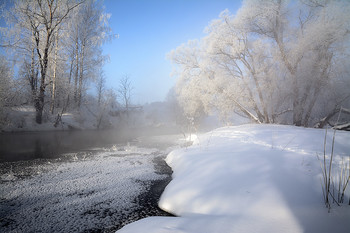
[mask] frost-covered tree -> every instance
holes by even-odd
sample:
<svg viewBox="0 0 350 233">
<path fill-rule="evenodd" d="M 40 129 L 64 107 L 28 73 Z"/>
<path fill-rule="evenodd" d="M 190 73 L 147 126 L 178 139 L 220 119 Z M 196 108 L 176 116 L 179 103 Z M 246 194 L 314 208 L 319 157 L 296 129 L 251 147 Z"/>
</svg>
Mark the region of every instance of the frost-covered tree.
<svg viewBox="0 0 350 233">
<path fill-rule="evenodd" d="M 110 35 L 111 30 L 108 24 L 108 19 L 110 18 L 110 14 L 103 13 L 104 9 L 100 1 L 86 0 L 84 4 L 81 5 L 73 11 L 71 21 L 70 19 L 66 40 L 66 44 L 68 49 L 67 54 L 70 61 L 70 80 L 72 80 L 74 91 L 73 95 L 75 103 L 80 107 L 83 94 L 86 83 L 97 78 L 99 74 L 101 66 L 106 59 L 102 54 L 101 45 L 112 37 Z"/>
<path fill-rule="evenodd" d="M 119 94 L 119 99 L 121 104 L 125 109 L 126 114 L 129 118 L 129 114 L 131 105 L 131 100 L 133 88 L 130 77 L 131 76 L 125 75 L 120 79 L 119 84 L 118 92 Z"/>
<path fill-rule="evenodd" d="M 29 94 L 28 101 L 34 104 L 36 111 L 36 122 L 40 124 L 42 120 L 42 114 L 45 106 L 52 114 L 61 114 L 69 108 L 73 99 L 76 106 L 80 105 L 86 89 L 87 82 L 96 78 L 106 57 L 101 54 L 101 44 L 111 38 L 108 23 L 109 15 L 104 13 L 104 9 L 101 1 L 85 0 L 44 0 L 21 0 L 15 2 L 9 7 L 5 8 L 2 15 L 7 23 L 7 28 L 1 28 L 1 45 L 7 48 L 19 66 L 19 80 L 26 80 Z"/>
<path fill-rule="evenodd" d="M 106 78 L 103 73 L 102 71 L 96 81 L 97 100 L 97 103 L 100 104 L 102 100 L 103 95 L 106 88 Z"/>
<path fill-rule="evenodd" d="M 253 0 L 245 2 L 242 8 L 238 13 L 237 17 L 245 29 L 254 35 L 270 42 L 272 46 L 275 64 L 278 64 L 280 70 L 286 69 L 287 84 L 290 88 L 289 96 L 291 96 L 293 116 L 293 124 L 298 125 L 308 126 L 312 117 L 314 111 L 321 94 L 325 94 L 333 82 L 338 78 L 333 67 L 335 63 L 340 61 L 347 62 L 349 53 L 349 49 L 345 47 L 349 40 L 350 18 L 348 13 L 350 9 L 350 3 L 347 1 L 334 1 L 312 0 L 300 1 L 298 5 L 294 5 L 282 0 L 270 1 Z"/>
<path fill-rule="evenodd" d="M 13 96 L 11 92 L 12 90 L 12 81 L 13 73 L 11 68 L 8 62 L 4 56 L 0 55 L 0 125 L 4 124 L 5 119 L 5 115 L 4 108 L 5 107 L 10 104 L 8 103 L 11 101 L 11 97 Z"/>
<path fill-rule="evenodd" d="M 110 88 L 106 89 L 104 86 L 101 90 L 99 84 L 95 87 L 102 93 L 98 94 L 98 98 L 93 98 L 92 96 L 88 96 L 86 99 L 87 104 L 85 104 L 81 107 L 88 111 L 94 119 L 92 122 L 94 122 L 94 126 L 98 129 L 103 128 L 110 128 L 113 123 L 113 117 L 115 117 L 118 110 L 119 105 L 117 99 L 116 91 Z M 104 80 L 103 78 L 100 80 Z"/>
<path fill-rule="evenodd" d="M 0 106 L 4 106 L 7 101 L 11 87 L 11 83 L 13 75 L 10 67 L 9 63 L 4 56 L 0 55 Z"/>
<path fill-rule="evenodd" d="M 219 19 L 213 20 L 206 30 L 208 35 L 197 43 L 191 41 L 186 45 L 182 45 L 169 54 L 171 61 L 177 65 L 176 75 L 178 76 L 177 91 L 179 101 L 187 113 L 193 114 L 197 111 L 207 112 L 211 111 L 218 112 L 223 120 L 228 119 L 233 112 L 259 123 L 283 122 L 298 125 L 309 126 L 335 110 L 330 107 L 322 107 L 326 100 L 333 101 L 327 105 L 340 106 L 349 105 L 349 95 L 346 94 L 350 81 L 347 77 L 349 64 L 349 31 L 350 20 L 349 15 L 350 3 L 346 1 L 302 1 L 297 4 L 279 0 L 270 1 L 264 0 L 246 0 L 235 16 L 226 11 L 222 12 Z"/>
<path fill-rule="evenodd" d="M 201 56 L 202 52 L 198 41 L 194 40 L 180 46 L 175 50 L 171 51 L 168 55 L 168 57 L 173 63 L 177 64 L 177 69 L 173 72 L 178 78 L 175 89 L 178 99 L 179 104 L 183 107 L 184 114 L 188 120 L 192 122 L 196 122 L 207 112 L 209 112 L 210 101 L 205 99 L 211 97 L 210 93 L 210 89 L 206 89 L 203 85 L 208 84 L 203 80 L 209 76 L 205 76 L 205 71 L 202 70 L 201 61 Z"/>
<path fill-rule="evenodd" d="M 49 55 L 53 47 L 53 38 L 59 27 L 68 16 L 71 10 L 78 6 L 81 3 L 67 0 L 58 1 L 54 0 L 43 1 L 39 0 L 32 1 L 26 0 L 17 1 L 9 12 L 9 16 L 12 20 L 13 26 L 9 31 L 7 36 L 12 37 L 12 41 L 15 41 L 15 48 L 31 52 L 31 71 L 35 70 L 33 65 L 37 60 L 38 64 L 38 76 L 34 77 L 33 75 L 35 71 L 31 73 L 32 80 L 37 83 L 38 88 L 35 94 L 34 101 L 36 112 L 36 122 L 41 125 L 42 121 L 42 117 L 45 101 L 45 95 L 47 83 L 47 78 L 49 63 Z M 19 41 L 25 41 L 26 45 L 24 45 Z M 39 76 L 37 80 L 34 79 Z"/>
<path fill-rule="evenodd" d="M 220 20 L 214 20 L 207 30 L 209 34 L 205 39 L 205 53 L 207 57 L 207 64 L 211 64 L 214 76 L 211 78 L 213 85 L 220 85 L 217 87 L 223 98 L 221 99 L 229 105 L 224 109 L 231 109 L 248 117 L 257 122 L 264 122 L 266 123 L 273 122 L 276 109 L 269 105 L 273 100 L 276 95 L 272 90 L 272 85 L 277 83 L 273 81 L 275 75 L 272 68 L 272 62 L 270 58 L 269 49 L 270 45 L 263 40 L 250 36 L 245 29 L 240 28 L 236 18 L 230 16 L 228 12 L 224 11 L 220 16 Z M 270 89 L 266 88 L 266 84 L 270 86 Z"/>
</svg>

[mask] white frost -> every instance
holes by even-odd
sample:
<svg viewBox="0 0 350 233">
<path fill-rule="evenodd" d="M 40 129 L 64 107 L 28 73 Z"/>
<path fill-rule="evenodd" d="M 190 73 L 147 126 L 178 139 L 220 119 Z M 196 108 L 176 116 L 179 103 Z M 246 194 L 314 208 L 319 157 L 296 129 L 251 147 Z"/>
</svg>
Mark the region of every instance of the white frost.
<svg viewBox="0 0 350 233">
<path fill-rule="evenodd" d="M 28 179 L 0 183 L 0 204 L 1 228 L 6 232 L 80 232 L 87 229 L 100 228 L 113 225 L 121 214 L 127 214 L 137 207 L 133 202 L 137 196 L 146 191 L 143 183 L 164 178 L 164 176 L 156 174 L 153 165 L 153 159 L 158 155 L 152 155 L 153 149 L 130 147 L 131 152 L 117 151 L 103 152 L 91 160 L 66 163 L 61 164 L 55 169 L 40 174 Z M 10 180 L 12 174 L 5 174 L 1 181 Z M 9 226 L 6 226 L 6 222 L 10 222 Z"/>
</svg>

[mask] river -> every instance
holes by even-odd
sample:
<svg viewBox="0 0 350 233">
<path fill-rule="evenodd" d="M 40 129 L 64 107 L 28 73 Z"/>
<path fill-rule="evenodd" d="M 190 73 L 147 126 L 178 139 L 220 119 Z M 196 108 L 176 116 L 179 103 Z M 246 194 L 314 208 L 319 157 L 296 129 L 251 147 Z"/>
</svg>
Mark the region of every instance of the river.
<svg viewBox="0 0 350 233">
<path fill-rule="evenodd" d="M 3 232 L 113 232 L 126 224 L 148 216 L 171 216 L 158 208 L 157 204 L 160 196 L 167 184 L 171 179 L 171 170 L 166 164 L 164 159 L 171 150 L 180 146 L 181 142 L 179 134 L 167 135 L 160 131 L 150 133 L 146 131 L 80 131 L 2 134 L 0 138 L 1 142 L 0 157 L 0 189 L 0 225 Z"/>
<path fill-rule="evenodd" d="M 173 129 L 156 129 L 145 128 L 141 129 L 131 129 L 109 130 L 84 130 L 62 131 L 25 132 L 11 133 L 0 133 L 0 162 L 9 162 L 38 159 L 51 159 L 56 158 L 65 153 L 72 152 L 84 151 L 107 146 L 130 142 L 142 136 L 150 136 L 163 135 L 169 132 L 174 134 L 177 131 Z"/>
</svg>

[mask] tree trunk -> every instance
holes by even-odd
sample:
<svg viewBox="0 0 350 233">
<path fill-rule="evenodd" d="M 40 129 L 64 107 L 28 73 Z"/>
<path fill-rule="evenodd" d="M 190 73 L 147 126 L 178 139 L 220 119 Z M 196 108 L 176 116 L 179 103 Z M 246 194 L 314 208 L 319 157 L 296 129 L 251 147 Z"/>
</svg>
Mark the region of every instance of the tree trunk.
<svg viewBox="0 0 350 233">
<path fill-rule="evenodd" d="M 85 47 L 85 43 L 82 44 L 82 49 L 80 61 L 80 74 L 79 79 L 78 96 L 78 105 L 80 108 L 81 104 L 82 94 L 82 90 L 84 75 L 83 77 L 84 73 L 84 59 Z"/>
<path fill-rule="evenodd" d="M 298 83 L 296 75 L 296 72 L 297 66 L 300 60 L 300 57 L 295 64 L 293 64 L 289 61 L 287 56 L 286 51 L 283 40 L 283 31 L 281 31 L 281 25 L 280 18 L 276 16 L 276 27 L 274 33 L 274 39 L 276 42 L 284 64 L 287 69 L 289 72 L 293 81 L 293 124 L 297 126 L 301 126 L 302 124 L 302 106 L 300 105 L 299 96 L 299 90 Z M 278 11 L 280 11 L 281 5 L 281 1 L 279 1 L 279 7 Z"/>
<path fill-rule="evenodd" d="M 56 91 L 56 84 L 57 66 L 57 62 L 58 44 L 58 31 L 55 40 L 55 44 L 54 61 L 54 70 L 52 84 L 51 102 L 50 111 L 52 115 L 54 112 L 55 103 Z"/>
<path fill-rule="evenodd" d="M 41 72 L 41 80 L 39 92 L 39 96 L 37 97 L 36 106 L 36 122 L 39 124 L 43 123 L 42 122 L 42 114 L 44 106 L 45 92 L 46 85 L 45 83 L 46 75 L 48 64 L 49 43 L 50 38 L 50 34 L 48 34 L 46 40 L 46 42 L 44 52 L 44 56 L 42 60 L 41 62 L 40 60 Z M 38 47 L 37 50 L 40 58 L 40 52 Z"/>
<path fill-rule="evenodd" d="M 258 117 L 254 116 L 254 114 L 253 114 L 247 109 L 238 102 L 235 100 L 233 100 L 234 104 L 249 118 L 255 122 L 260 124 L 261 122 Z"/>
<path fill-rule="evenodd" d="M 245 58 L 241 58 L 240 60 L 241 60 L 246 67 L 247 67 L 251 74 L 256 88 L 258 93 L 259 100 L 262 108 L 263 114 L 262 114 L 257 105 L 257 101 L 253 100 L 255 107 L 254 105 L 255 110 L 257 113 L 260 121 L 265 123 L 269 123 L 270 122 L 267 109 L 265 102 L 260 85 L 260 84 L 257 77 L 256 76 L 255 68 L 250 65 L 249 62 L 247 62 Z"/>
<path fill-rule="evenodd" d="M 317 128 L 323 128 L 334 115 L 339 112 L 341 108 L 340 109 L 337 105 L 333 110 L 333 111 L 328 114 L 327 116 L 323 118 L 317 123 L 316 124 L 314 127 Z"/>
<path fill-rule="evenodd" d="M 38 124 L 42 124 L 42 115 L 44 107 L 45 101 L 45 97 L 46 79 L 50 49 L 52 44 L 51 37 L 58 27 L 67 16 L 70 11 L 82 3 L 83 2 L 79 2 L 75 4 L 65 4 L 60 1 L 42 1 L 39 0 L 35 1 L 18 1 L 23 3 L 23 8 L 19 7 L 19 10 L 26 16 L 26 20 L 30 23 L 32 35 L 35 40 L 35 47 L 40 65 L 40 84 L 39 93 L 35 96 L 36 121 Z M 60 9 L 57 9 L 61 7 L 66 7 L 66 8 L 61 16 Z M 37 6 L 36 9 L 31 9 L 30 5 L 32 5 Z M 45 43 L 40 43 L 42 41 Z"/>
<path fill-rule="evenodd" d="M 35 70 L 35 50 L 33 47 L 32 52 L 31 58 L 30 75 L 29 80 L 31 88 L 32 94 L 32 99 L 34 102 L 37 94 L 37 83 L 38 79 L 37 74 Z"/>
<path fill-rule="evenodd" d="M 75 70 L 76 68 L 75 72 L 74 83 L 74 102 L 77 103 L 78 101 L 78 87 L 79 71 L 79 56 L 78 51 L 79 53 L 78 47 L 79 47 L 78 43 L 78 39 L 76 37 L 76 42 L 75 57 L 76 65 Z"/>
</svg>

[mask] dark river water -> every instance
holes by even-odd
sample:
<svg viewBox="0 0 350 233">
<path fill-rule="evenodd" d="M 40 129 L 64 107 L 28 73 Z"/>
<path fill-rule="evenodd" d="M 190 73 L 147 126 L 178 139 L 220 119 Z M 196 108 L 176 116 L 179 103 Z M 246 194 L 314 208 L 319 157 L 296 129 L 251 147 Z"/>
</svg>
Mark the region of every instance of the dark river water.
<svg viewBox="0 0 350 233">
<path fill-rule="evenodd" d="M 87 215 L 82 214 L 75 217 L 67 215 L 67 219 L 59 217 L 67 222 L 83 222 L 80 232 L 114 232 L 129 223 L 150 216 L 172 216 L 158 208 L 158 201 L 162 192 L 171 179 L 172 169 L 165 163 L 164 159 L 169 151 L 169 147 L 178 145 L 179 134 L 175 135 L 176 130 L 160 129 L 155 130 L 145 129 L 137 130 L 107 130 L 32 132 L 22 133 L 0 133 L 0 176 L 8 175 L 9 171 L 15 176 L 14 180 L 0 181 L 0 188 L 9 186 L 12 193 L 25 192 L 18 188 L 22 181 L 33 182 L 36 174 L 56 169 L 59 164 L 72 162 L 69 156 L 64 158 L 64 154 L 84 155 L 78 161 L 74 160 L 73 163 L 77 163 L 86 161 L 104 158 L 96 158 L 100 152 L 113 146 L 120 148 L 130 145 L 142 148 L 156 148 L 151 155 L 153 159 L 150 163 L 154 168 L 154 172 L 163 176 L 162 179 L 142 181 L 144 191 L 130 202 L 136 204 L 130 209 L 125 209 L 113 206 L 113 202 L 109 203 L 109 200 L 100 199 L 85 211 Z M 8 198 L 0 191 L 0 232 L 20 232 L 25 229 L 31 232 L 36 232 L 38 226 L 50 226 L 50 222 L 33 224 L 32 228 L 28 227 L 35 220 L 34 216 L 43 217 L 37 211 L 37 207 L 31 207 L 37 205 L 45 210 L 47 204 L 40 205 L 36 203 L 52 202 L 51 208 L 55 208 L 65 217 L 64 210 L 60 210 L 60 206 L 71 201 L 73 195 L 67 194 L 67 199 L 61 198 L 59 203 L 54 202 L 57 197 L 53 192 L 51 198 L 38 199 L 32 204 L 18 197 Z M 83 223 L 85 217 L 95 216 L 100 223 L 89 227 L 88 222 Z M 72 224 L 67 228 L 55 228 L 52 232 L 75 232 L 74 228 L 69 228 Z M 27 208 L 27 218 L 16 217 L 16 213 L 22 211 Z M 77 201 L 83 198 L 84 190 L 76 189 Z M 99 195 L 99 190 L 88 186 L 91 190 L 91 195 Z M 125 166 L 130 163 L 127 155 L 120 166 Z M 142 154 L 138 155 L 130 154 L 142 158 L 147 155 Z M 81 208 L 69 211 L 79 213 Z M 58 217 L 54 214 L 49 221 Z M 118 154 L 118 150 L 112 153 Z M 42 179 L 36 182 L 42 183 Z M 118 163 L 115 168 L 118 169 Z"/>
<path fill-rule="evenodd" d="M 4 133 L 0 134 L 0 162 L 12 162 L 21 160 L 44 159 L 56 158 L 64 153 L 82 151 L 97 147 L 101 147 L 115 144 L 124 143 L 138 136 L 137 135 L 136 131 L 103 130 L 99 131 L 95 130 L 88 130 L 86 131 L 61 131 L 39 132 L 11 133 Z"/>
<path fill-rule="evenodd" d="M 135 141 L 136 138 L 142 136 L 148 136 L 161 135 L 167 133 L 176 133 L 176 129 L 153 129 L 145 128 L 143 129 L 124 129 L 120 130 L 116 129 L 110 130 L 87 130 L 65 131 L 31 132 L 9 133 L 0 133 L 0 162 L 7 162 L 24 161 L 36 159 L 54 159 L 65 153 L 86 151 L 96 148 L 106 147 L 117 144 L 123 144 L 129 142 Z"/>
</svg>

